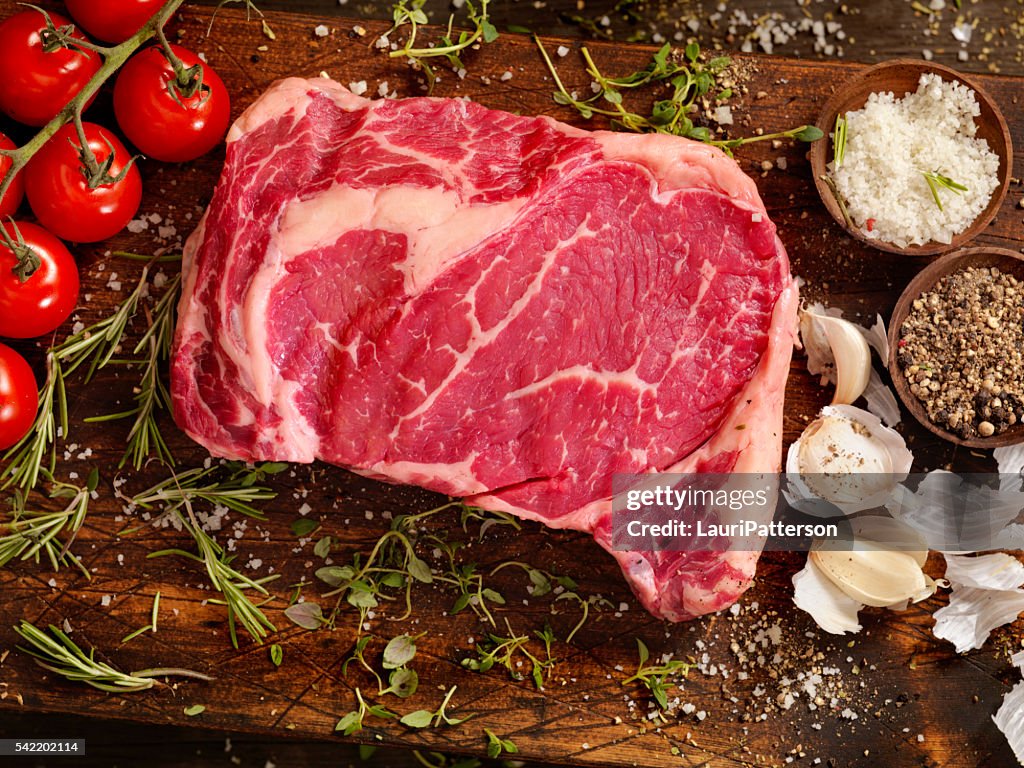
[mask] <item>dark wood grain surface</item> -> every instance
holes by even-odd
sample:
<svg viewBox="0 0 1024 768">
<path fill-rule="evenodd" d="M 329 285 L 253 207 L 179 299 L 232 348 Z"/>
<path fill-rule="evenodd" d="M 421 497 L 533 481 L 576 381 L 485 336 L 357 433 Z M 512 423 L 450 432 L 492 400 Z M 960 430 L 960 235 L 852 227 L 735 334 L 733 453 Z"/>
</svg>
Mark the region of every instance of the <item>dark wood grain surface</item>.
<svg viewBox="0 0 1024 768">
<path fill-rule="evenodd" d="M 385 640 L 403 632 L 424 633 L 416 663 L 422 685 L 413 699 L 385 701 L 400 712 L 437 706 L 445 688 L 457 684 L 453 712 L 475 718 L 458 727 L 419 731 L 375 719 L 353 741 L 468 755 L 483 754 L 485 727 L 514 740 L 527 760 L 585 765 L 708 766 L 814 764 L 841 766 L 1007 766 L 1013 758 L 990 718 L 1014 678 L 1006 656 L 1021 646 L 1021 624 L 1000 631 L 984 649 L 960 658 L 930 634 L 931 614 L 943 601 L 939 596 L 900 614 L 867 610 L 864 633 L 843 639 L 826 636 L 792 606 L 790 578 L 803 557 L 768 553 L 740 610 L 673 626 L 652 619 L 633 601 L 614 562 L 585 536 L 523 524 L 521 532 L 499 525 L 478 541 L 474 525 L 464 533 L 455 514 L 433 518 L 427 527 L 468 545 L 461 556 L 488 573 L 499 563 L 515 559 L 576 579 L 581 594 L 605 598 L 571 644 L 555 642 L 556 668 L 543 691 L 496 668 L 481 676 L 460 666 L 489 628 L 468 611 L 450 617 L 453 594 L 439 587 L 416 590 L 413 617 L 400 623 L 386 606 L 368 624 L 370 660 L 378 664 Z M 310 579 L 320 560 L 288 531 L 304 503 L 340 545 L 332 557 L 340 562 L 371 546 L 386 528 L 386 516 L 436 507 L 438 498 L 414 489 L 381 485 L 326 466 L 300 467 L 278 479 L 266 522 L 251 523 L 237 545 L 241 565 L 260 560 L 253 574 L 282 573 L 268 608 L 286 659 L 279 670 L 270 663 L 267 648 L 244 637 L 238 652 L 228 642 L 223 608 L 212 603 L 200 569 L 184 560 L 145 558 L 151 551 L 190 543 L 174 529 L 148 527 L 118 535 L 143 520 L 126 513 L 111 491 L 125 436 L 123 425 L 86 426 L 81 419 L 113 410 L 130 399 L 133 381 L 125 372 L 72 388 L 74 425 L 60 473 L 103 471 L 99 497 L 75 547 L 93 578 L 24 563 L 0 572 L 0 738 L 57 722 L 100 742 L 94 764 L 131 764 L 139 756 L 117 751 L 118 727 L 66 716 L 247 734 L 254 745 L 278 737 L 298 766 L 309 760 L 290 740 L 344 741 L 332 733 L 337 719 L 354 707 L 354 689 L 375 685 L 364 672 L 340 669 L 357 636 L 357 615 L 349 608 L 333 630 L 303 631 L 281 616 L 291 585 Z M 927 262 L 874 252 L 842 235 L 816 198 L 802 146 L 766 144 L 743 149 L 737 159 L 755 177 L 809 295 L 843 307 L 858 316 L 888 315 L 903 285 Z M 400 95 L 416 92 L 407 70 L 367 46 L 382 24 L 364 23 L 370 36 L 351 35 L 352 22 L 335 18 L 325 39 L 312 32 L 320 18 L 267 14 L 277 38 L 272 43 L 238 11 L 222 10 L 208 41 L 200 35 L 209 22 L 209 9 L 185 12 L 180 22 L 183 42 L 205 52 L 234 93 L 236 114 L 278 76 L 327 72 L 344 83 L 365 79 L 373 92 L 383 80 Z M 176 228 L 161 242 L 156 229 L 77 251 L 86 285 L 78 319 L 87 323 L 102 316 L 131 289 L 140 267 L 107 254 L 113 246 L 149 253 L 186 235 L 212 190 L 222 158 L 215 155 L 185 167 L 142 163 L 147 188 L 143 211 Z M 41 624 L 69 622 L 75 639 L 122 668 L 187 665 L 217 677 L 213 684 L 187 682 L 122 698 L 72 685 L 45 673 L 16 651 L 10 626 L 22 618 Z M 740 56 L 744 93 L 736 102 L 737 132 L 772 131 L 812 121 L 828 94 L 857 68 L 842 62 Z M 573 118 L 550 100 L 550 87 L 531 41 L 509 35 L 467 58 L 467 79 L 443 78 L 436 95 L 469 97 L 490 107 Z M 691 705 L 660 724 L 647 718 L 649 699 L 640 688 L 620 684 L 636 664 L 636 636 L 654 651 L 705 662 L 672 695 Z M 579 615 L 568 603 L 530 597 L 522 573 L 507 570 L 487 579 L 509 602 L 496 613 L 503 634 L 539 630 L 547 623 L 564 639 Z M 798 355 L 790 376 L 785 424 L 788 442 L 829 398 L 806 373 Z M 987 457 L 941 443 L 915 424 L 904 429 L 923 467 L 987 467 Z M 1019 250 L 1024 234 L 1014 185 L 1002 212 L 978 241 Z M 1006 110 L 1015 143 L 1020 147 L 1024 129 L 1015 109 L 1022 82 L 1008 77 L 987 77 L 984 84 Z M 643 65 L 650 48 L 593 44 L 594 57 L 611 73 Z M 811 706 L 805 693 L 785 707 L 792 680 L 825 669 L 821 703 Z M 781 642 L 765 646 L 763 662 L 741 667 L 732 644 L 758 643 L 777 624 Z M 200 465 L 205 456 L 166 422 L 171 446 L 183 467 Z M 163 604 L 159 631 L 121 645 L 120 638 L 144 624 L 157 589 Z M 140 473 L 122 472 L 125 493 L 139 491 L 167 474 L 157 466 Z M 569 88 L 588 85 L 574 50 L 558 62 Z M 207 711 L 190 719 L 183 708 L 199 702 Z M 0 17 L 12 10 L 12 0 L 0 0 Z M 38 366 L 40 351 L 20 345 Z M 760 170 L 782 158 L 786 169 Z M 163 731 L 170 740 L 192 731 Z M 303 595 L 320 600 L 313 585 Z"/>
</svg>

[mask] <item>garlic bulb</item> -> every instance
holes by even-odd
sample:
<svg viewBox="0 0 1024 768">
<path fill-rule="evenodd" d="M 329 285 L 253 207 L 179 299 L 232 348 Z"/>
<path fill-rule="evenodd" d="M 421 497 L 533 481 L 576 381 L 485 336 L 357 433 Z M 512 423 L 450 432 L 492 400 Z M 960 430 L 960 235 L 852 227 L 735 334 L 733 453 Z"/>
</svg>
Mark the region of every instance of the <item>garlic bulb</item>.
<svg viewBox="0 0 1024 768">
<path fill-rule="evenodd" d="M 786 471 L 791 484 L 796 490 L 830 502 L 849 514 L 884 505 L 898 485 L 908 476 L 913 458 L 900 434 L 885 426 L 871 413 L 849 405 L 823 407 L 820 416 L 806 428 L 799 439 L 791 445 L 787 456 Z"/>
<path fill-rule="evenodd" d="M 934 592 L 934 584 L 923 572 L 920 565 L 911 554 L 890 550 L 874 542 L 857 540 L 852 550 L 811 549 L 809 558 L 833 584 L 854 600 L 869 606 L 884 607 L 895 605 L 909 599 L 916 602 L 929 596 Z"/>
<path fill-rule="evenodd" d="M 807 369 L 814 374 L 822 373 L 824 380 L 835 381 L 836 387 L 832 404 L 851 404 L 861 396 L 868 384 L 872 370 L 870 348 L 863 332 L 858 326 L 837 316 L 822 313 L 816 305 L 800 312 L 800 333 L 808 358 Z M 833 365 L 835 373 L 833 377 L 829 371 Z"/>
</svg>

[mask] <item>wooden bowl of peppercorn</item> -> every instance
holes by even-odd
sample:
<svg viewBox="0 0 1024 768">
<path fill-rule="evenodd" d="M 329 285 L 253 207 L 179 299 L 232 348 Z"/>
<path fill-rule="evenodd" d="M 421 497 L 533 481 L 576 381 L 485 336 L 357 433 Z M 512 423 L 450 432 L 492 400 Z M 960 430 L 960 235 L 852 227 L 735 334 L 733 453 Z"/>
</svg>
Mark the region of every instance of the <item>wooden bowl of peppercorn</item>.
<svg viewBox="0 0 1024 768">
<path fill-rule="evenodd" d="M 940 257 L 920 272 L 904 290 L 893 312 L 889 328 L 889 370 L 897 392 L 904 405 L 923 426 L 941 438 L 960 445 L 988 449 L 1024 442 L 1024 255 L 1000 248 L 973 247 Z"/>
</svg>

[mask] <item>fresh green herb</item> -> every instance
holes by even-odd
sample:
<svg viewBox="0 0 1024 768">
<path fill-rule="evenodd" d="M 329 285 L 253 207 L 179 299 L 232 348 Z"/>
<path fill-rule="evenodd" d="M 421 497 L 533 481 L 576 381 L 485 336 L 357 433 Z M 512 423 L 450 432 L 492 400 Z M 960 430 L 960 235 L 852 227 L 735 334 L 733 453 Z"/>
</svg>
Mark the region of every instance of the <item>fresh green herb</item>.
<svg viewBox="0 0 1024 768">
<path fill-rule="evenodd" d="M 308 536 L 319 528 L 319 523 L 315 520 L 307 518 L 299 518 L 291 523 L 290 528 L 293 534 L 298 538 L 303 538 Z"/>
<path fill-rule="evenodd" d="M 157 632 L 158 615 L 161 595 L 159 589 L 155 594 L 152 605 L 151 612 L 151 624 L 153 633 Z"/>
<path fill-rule="evenodd" d="M 939 173 L 939 170 L 929 172 L 921 171 L 928 185 L 935 203 L 940 211 L 943 211 L 943 206 L 939 194 L 939 189 L 943 188 L 953 192 L 958 195 L 963 192 L 968 191 L 967 187 L 956 182 L 950 178 Z"/>
<path fill-rule="evenodd" d="M 176 555 L 201 563 L 205 566 L 211 585 L 223 595 L 223 601 L 212 601 L 227 606 L 230 638 L 233 646 L 238 647 L 236 621 L 241 624 L 258 643 L 262 643 L 269 631 L 277 631 L 275 627 L 257 605 L 250 600 L 244 591 L 250 589 L 265 596 L 269 595 L 263 584 L 279 577 L 275 575 L 255 580 L 240 573 L 231 566 L 232 556 L 228 556 L 221 546 L 203 530 L 195 517 L 188 498 L 183 501 L 185 514 L 180 510 L 175 510 L 183 526 L 196 542 L 199 550 L 199 555 L 176 548 L 150 553 L 148 558 Z"/>
<path fill-rule="evenodd" d="M 193 717 L 201 714 L 206 711 L 206 706 L 201 704 L 195 704 L 184 708 L 183 712 L 186 716 Z"/>
<path fill-rule="evenodd" d="M 368 761 L 376 751 L 377 747 L 373 745 L 360 744 L 358 750 L 359 759 L 362 761 Z"/>
<path fill-rule="evenodd" d="M 506 668 L 513 680 L 519 681 L 525 679 L 520 664 L 515 657 L 518 652 L 531 664 L 531 677 L 537 689 L 542 689 L 544 685 L 545 673 L 549 673 L 555 663 L 550 654 L 552 636 L 549 629 L 538 636 L 545 642 L 548 657 L 544 661 L 532 653 L 526 646 L 530 639 L 529 635 L 515 635 L 506 621 L 510 636 L 504 637 L 489 633 L 487 638 L 476 643 L 475 648 L 478 659 L 466 658 L 461 661 L 462 666 L 473 671 L 484 673 L 496 665 Z"/>
<path fill-rule="evenodd" d="M 648 648 L 638 637 L 637 642 L 639 654 L 639 664 L 636 672 L 631 676 L 623 680 L 621 684 L 626 685 L 635 681 L 641 682 L 652 694 L 660 709 L 664 710 L 667 706 L 667 685 L 666 678 L 671 675 L 687 675 L 691 665 L 680 660 L 671 660 L 662 664 L 647 665 L 650 656 Z"/>
<path fill-rule="evenodd" d="M 847 138 L 848 123 L 845 115 L 837 114 L 835 124 L 833 135 L 833 165 L 834 169 L 840 168 L 845 157 L 845 153 Z"/>
<path fill-rule="evenodd" d="M 35 487 L 49 454 L 48 466 L 51 476 L 56 468 L 56 436 L 68 440 L 69 430 L 66 379 L 82 366 L 89 363 L 85 381 L 89 381 L 96 371 L 110 363 L 123 338 L 127 325 L 136 313 L 139 302 L 147 287 L 148 270 L 144 267 L 138 285 L 110 316 L 66 338 L 62 343 L 49 348 L 46 356 L 47 378 L 39 392 L 37 415 L 31 431 L 2 457 L 5 467 L 0 476 L 4 478 L 0 490 L 12 486 L 27 490 Z"/>
<path fill-rule="evenodd" d="M 444 698 L 437 710 L 433 712 L 426 710 L 418 710 L 410 713 L 400 718 L 400 722 L 409 727 L 419 729 L 430 727 L 438 728 L 442 723 L 451 726 L 457 725 L 470 719 L 473 715 L 469 715 L 463 718 L 456 718 L 447 714 L 446 709 L 453 695 L 458 687 L 453 685 L 446 693 Z"/>
<path fill-rule="evenodd" d="M 152 624 L 148 624 L 130 633 L 120 640 L 121 644 L 125 644 L 139 636 L 154 629 Z"/>
<path fill-rule="evenodd" d="M 46 556 L 54 571 L 58 571 L 61 565 L 74 565 L 89 579 L 91 574 L 69 550 L 88 513 L 89 501 L 99 482 L 98 470 L 94 467 L 89 474 L 85 486 L 80 486 L 55 480 L 46 469 L 39 470 L 52 484 L 50 499 L 67 499 L 66 507 L 58 511 L 36 511 L 27 509 L 27 496 L 19 489 L 15 489 L 12 498 L 12 515 L 9 522 L 0 523 L 0 528 L 6 528 L 7 533 L 0 538 L 0 568 L 15 559 L 26 560 L 32 558 L 38 563 L 42 554 Z M 59 538 L 66 530 L 69 535 L 63 543 Z"/>
<path fill-rule="evenodd" d="M 497 759 L 503 752 L 514 754 L 518 752 L 518 747 L 509 739 L 502 739 L 495 734 L 489 729 L 485 728 L 484 732 L 488 739 L 487 752 L 487 756 L 492 759 Z"/>
<path fill-rule="evenodd" d="M 400 698 L 406 698 L 413 695 L 416 691 L 418 687 L 418 675 L 414 669 L 404 667 L 392 670 L 389 675 L 389 684 L 387 688 L 380 691 L 381 695 L 390 693 Z"/>
<path fill-rule="evenodd" d="M 159 428 L 157 419 L 158 411 L 170 412 L 170 397 L 160 371 L 169 359 L 173 338 L 175 309 L 180 292 L 181 278 L 179 274 L 174 277 L 153 310 L 148 328 L 133 350 L 134 356 L 143 355 L 141 359 L 110 361 L 124 364 L 141 366 L 142 373 L 135 397 L 135 407 L 123 412 L 85 419 L 86 422 L 105 422 L 129 418 L 134 419 L 128 434 L 126 451 L 118 465 L 120 467 L 130 460 L 133 467 L 138 471 L 153 451 L 161 463 L 174 466 L 174 459 Z"/>
<path fill-rule="evenodd" d="M 131 499 L 133 504 L 148 509 L 161 503 L 167 513 L 179 511 L 187 504 L 202 501 L 215 505 L 221 505 L 231 510 L 264 521 L 265 515 L 253 506 L 253 502 L 273 499 L 278 494 L 269 488 L 255 484 L 269 474 L 276 474 L 288 465 L 264 463 L 251 468 L 237 462 L 229 462 L 225 465 L 191 469 L 179 474 L 172 474 L 169 478 L 138 494 Z"/>
<path fill-rule="evenodd" d="M 329 536 L 323 536 L 314 546 L 313 552 L 315 556 L 326 559 L 329 556 L 332 544 L 332 538 Z"/>
<path fill-rule="evenodd" d="M 841 195 L 835 182 L 830 175 L 824 174 L 818 177 L 822 181 L 829 187 L 833 197 L 840 209 L 841 213 L 848 228 L 854 228 L 855 226 L 850 215 L 843 196 Z"/>
<path fill-rule="evenodd" d="M 39 629 L 24 619 L 13 629 L 27 643 L 29 647 L 18 646 L 19 649 L 32 656 L 38 665 L 69 680 L 83 682 L 101 690 L 118 693 L 146 690 L 157 684 L 156 678 L 167 676 L 179 676 L 210 682 L 213 678 L 191 670 L 172 668 L 157 668 L 125 673 L 108 664 L 95 660 L 95 648 L 87 654 L 61 630 L 50 624 L 48 633 Z"/>
<path fill-rule="evenodd" d="M 402 634 L 391 639 L 387 644 L 384 650 L 382 662 L 384 669 L 396 669 L 408 665 L 415 656 L 417 649 L 415 642 L 416 638 L 412 637 L 407 634 Z"/>
<path fill-rule="evenodd" d="M 529 592 L 532 597 L 539 597 L 552 593 L 553 585 L 557 585 L 561 590 L 555 599 L 556 603 L 563 600 L 572 600 L 578 604 L 582 612 L 579 620 L 567 636 L 565 642 L 570 643 L 579 630 L 584 626 L 589 617 L 590 601 L 579 596 L 577 583 L 568 576 L 557 575 L 534 567 L 526 563 L 518 561 L 508 561 L 497 566 L 491 572 L 491 576 L 507 567 L 518 567 L 526 573 L 530 583 Z"/>
<path fill-rule="evenodd" d="M 311 631 L 319 629 L 326 621 L 323 616 L 321 605 L 309 601 L 294 604 L 285 609 L 284 614 L 287 618 L 298 626 Z"/>
<path fill-rule="evenodd" d="M 463 531 L 468 533 L 468 525 L 473 522 L 480 522 L 478 533 L 478 541 L 482 541 L 485 534 L 490 528 L 497 526 L 508 526 L 517 531 L 521 530 L 521 526 L 518 520 L 509 514 L 498 511 L 486 511 L 474 507 L 463 505 L 460 512 L 460 523 Z"/>
<path fill-rule="evenodd" d="M 788 138 L 809 142 L 820 139 L 824 134 L 815 126 L 803 125 L 787 131 L 729 140 L 715 140 L 707 127 L 695 125 L 693 118 L 701 106 L 720 101 L 732 94 L 730 89 L 718 89 L 717 76 L 730 65 L 728 57 L 714 57 L 705 63 L 700 60 L 700 49 L 696 43 L 689 44 L 684 51 L 684 61 L 673 59 L 671 44 L 666 44 L 655 54 L 646 68 L 622 77 L 607 77 L 599 69 L 586 46 L 580 48 L 588 75 L 594 80 L 596 93 L 582 100 L 566 89 L 547 51 L 536 34 L 534 40 L 556 85 L 553 98 L 556 103 L 573 108 L 586 120 L 598 115 L 608 117 L 614 129 L 636 132 L 656 132 L 688 137 L 719 147 L 727 152 L 751 142 Z M 648 116 L 628 110 L 624 103 L 624 93 L 650 84 L 667 84 L 673 89 L 669 98 L 656 101 Z"/>
<path fill-rule="evenodd" d="M 458 33 L 457 39 L 453 37 L 454 14 L 449 17 L 446 33 L 441 37 L 440 44 L 417 48 L 417 40 L 420 26 L 428 24 L 428 18 L 423 10 L 424 0 L 401 0 L 392 8 L 393 26 L 381 39 L 386 39 L 393 33 L 408 25 L 410 31 L 403 47 L 388 52 L 391 58 L 405 57 L 424 72 L 430 92 L 438 77 L 426 60 L 437 57 L 444 57 L 455 72 L 465 68 L 459 56 L 462 52 L 483 43 L 493 42 L 499 35 L 489 18 L 488 11 L 489 0 L 479 0 L 479 6 L 470 0 L 464 2 L 468 12 L 467 20 L 473 29 Z"/>
<path fill-rule="evenodd" d="M 283 656 L 284 654 L 282 646 L 278 644 L 272 644 L 269 649 L 270 658 L 275 667 L 280 667 L 283 661 Z"/>
<path fill-rule="evenodd" d="M 380 705 L 369 705 L 364 699 L 360 689 L 356 687 L 355 692 L 358 705 L 357 709 L 343 716 L 335 726 L 335 731 L 341 731 L 346 737 L 362 730 L 365 718 L 369 715 L 390 720 L 399 716 Z"/>
</svg>

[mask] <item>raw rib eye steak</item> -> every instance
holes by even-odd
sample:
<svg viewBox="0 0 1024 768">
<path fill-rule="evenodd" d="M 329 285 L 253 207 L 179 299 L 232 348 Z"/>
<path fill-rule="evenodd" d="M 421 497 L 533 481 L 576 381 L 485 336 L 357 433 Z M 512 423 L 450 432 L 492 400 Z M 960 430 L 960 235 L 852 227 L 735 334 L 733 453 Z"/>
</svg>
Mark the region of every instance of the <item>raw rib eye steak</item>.
<svg viewBox="0 0 1024 768">
<path fill-rule="evenodd" d="M 590 531 L 609 549 L 612 473 L 656 471 L 777 471 L 780 462 L 782 400 L 795 323 L 796 297 L 786 255 L 752 181 L 719 150 L 680 138 L 581 131 L 544 117 L 521 117 L 450 99 L 365 100 L 326 78 L 277 82 L 240 118 L 229 133 L 226 165 L 208 211 L 185 249 L 185 284 L 171 367 L 175 418 L 187 433 L 217 456 L 246 460 L 327 461 L 376 478 L 417 485 L 548 524 Z M 615 553 L 638 596 L 654 614 L 678 621 L 729 605 L 750 585 L 758 553 Z"/>
</svg>

